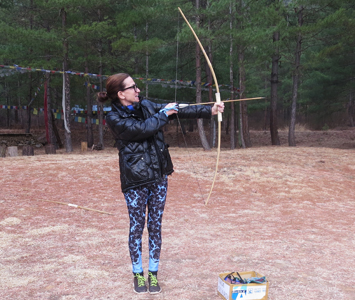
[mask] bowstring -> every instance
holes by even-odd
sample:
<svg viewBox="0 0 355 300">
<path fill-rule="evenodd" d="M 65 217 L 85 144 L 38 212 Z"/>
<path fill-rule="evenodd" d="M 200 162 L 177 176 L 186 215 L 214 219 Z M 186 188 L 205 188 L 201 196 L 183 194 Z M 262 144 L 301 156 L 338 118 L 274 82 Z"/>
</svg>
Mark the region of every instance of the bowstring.
<svg viewBox="0 0 355 300">
<path fill-rule="evenodd" d="M 175 96 L 174 100 L 177 104 L 177 85 L 178 71 L 179 51 L 179 32 L 180 24 L 179 26 L 180 20 L 180 15 L 178 11 L 178 17 L 177 36 L 176 56 L 176 67 L 175 88 Z M 187 150 L 190 161 L 193 169 L 193 173 L 196 175 L 197 174 L 190 151 L 189 151 L 187 143 L 185 136 L 178 114 L 176 114 L 177 121 L 180 128 L 185 146 Z M 203 203 L 205 203 L 205 199 L 203 195 L 202 190 L 198 179 L 195 175 L 196 180 L 197 178 L 197 183 Z"/>
</svg>

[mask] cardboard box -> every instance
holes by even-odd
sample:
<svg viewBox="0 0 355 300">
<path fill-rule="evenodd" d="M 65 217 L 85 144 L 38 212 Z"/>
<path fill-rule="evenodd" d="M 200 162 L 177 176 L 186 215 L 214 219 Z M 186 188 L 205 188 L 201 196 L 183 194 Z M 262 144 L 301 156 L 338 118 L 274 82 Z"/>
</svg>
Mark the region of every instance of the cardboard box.
<svg viewBox="0 0 355 300">
<path fill-rule="evenodd" d="M 232 272 L 223 273 L 219 274 L 218 283 L 218 294 L 222 299 L 229 300 L 243 299 L 244 300 L 267 300 L 268 296 L 269 282 L 267 281 L 261 284 L 254 283 L 246 284 L 230 284 L 223 279 Z M 264 276 L 254 271 L 248 272 L 239 272 L 239 273 L 243 279 L 253 277 L 262 277 Z M 233 275 L 238 276 L 234 272 Z"/>
</svg>

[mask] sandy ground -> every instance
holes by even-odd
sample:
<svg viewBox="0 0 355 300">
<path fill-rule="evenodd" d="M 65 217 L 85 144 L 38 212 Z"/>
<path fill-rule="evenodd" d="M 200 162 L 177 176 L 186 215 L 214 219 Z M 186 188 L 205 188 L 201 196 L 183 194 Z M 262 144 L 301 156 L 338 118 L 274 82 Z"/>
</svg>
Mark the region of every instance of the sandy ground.
<svg viewBox="0 0 355 300">
<path fill-rule="evenodd" d="M 219 299 L 217 292 L 218 273 L 237 271 L 256 271 L 266 276 L 270 283 L 269 298 L 274 300 L 303 299 L 355 299 L 354 223 L 355 219 L 355 130 L 348 131 L 306 132 L 298 133 L 298 147 L 268 146 L 268 133 L 253 132 L 253 148 L 232 150 L 222 149 L 219 170 L 213 193 L 208 206 L 204 205 L 214 174 L 216 151 L 205 152 L 198 148 L 170 147 L 175 169 L 169 180 L 169 193 L 163 221 L 163 243 L 159 276 L 163 292 L 157 295 L 137 295 L 133 293 L 131 267 L 127 243 L 129 226 L 126 206 L 120 189 L 117 150 L 109 147 L 102 151 L 89 151 L 83 154 L 77 149 L 68 155 L 63 149 L 52 155 L 46 155 L 36 149 L 36 156 L 0 158 L 0 299 L 46 299 L 50 300 L 93 299 Z M 44 201 L 59 201 L 111 213 L 111 215 Z M 145 271 L 148 265 L 147 232 L 144 232 L 143 255 Z"/>
</svg>

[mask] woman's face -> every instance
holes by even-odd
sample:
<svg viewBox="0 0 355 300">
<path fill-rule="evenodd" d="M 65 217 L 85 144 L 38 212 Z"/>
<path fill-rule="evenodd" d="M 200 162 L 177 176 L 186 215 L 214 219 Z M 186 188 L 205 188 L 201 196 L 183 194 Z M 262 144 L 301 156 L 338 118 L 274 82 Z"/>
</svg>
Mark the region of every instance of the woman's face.
<svg viewBox="0 0 355 300">
<path fill-rule="evenodd" d="M 118 92 L 118 96 L 121 101 L 122 104 L 126 106 L 136 102 L 139 102 L 139 97 L 140 90 L 136 85 L 134 81 L 131 77 L 127 77 L 123 82 L 124 89 Z"/>
</svg>

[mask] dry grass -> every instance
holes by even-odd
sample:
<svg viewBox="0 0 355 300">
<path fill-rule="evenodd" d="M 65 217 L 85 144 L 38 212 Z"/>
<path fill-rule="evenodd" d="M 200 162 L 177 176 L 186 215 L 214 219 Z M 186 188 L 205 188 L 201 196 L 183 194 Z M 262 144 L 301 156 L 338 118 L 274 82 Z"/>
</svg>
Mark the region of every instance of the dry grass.
<svg viewBox="0 0 355 300">
<path fill-rule="evenodd" d="M 269 300 L 333 299 L 348 300 L 355 299 L 354 278 L 354 221 L 355 144 L 354 132 L 304 132 L 310 136 L 298 136 L 303 147 L 280 147 L 262 146 L 269 138 L 264 132 L 253 132 L 254 147 L 249 149 L 222 150 L 218 177 L 209 205 L 204 207 L 203 200 L 207 196 L 213 175 L 216 151 L 205 152 L 200 149 L 170 148 L 176 171 L 169 180 L 169 193 L 163 224 L 163 246 L 159 276 L 164 293 L 154 296 L 138 296 L 133 293 L 130 261 L 127 246 L 128 222 L 127 210 L 120 190 L 117 151 L 111 148 L 98 152 L 81 153 L 76 149 L 74 153 L 68 154 L 61 150 L 55 155 L 45 155 L 38 153 L 33 157 L 0 158 L 0 170 L 3 175 L 0 179 L 0 283 L 1 299 L 47 299 L 51 300 L 116 299 L 217 299 L 217 275 L 223 272 L 254 270 L 267 276 L 270 283 Z M 112 216 L 41 201 L 41 199 L 65 202 L 114 213 Z M 147 234 L 145 231 L 143 247 L 144 267 L 147 271 Z"/>
</svg>

